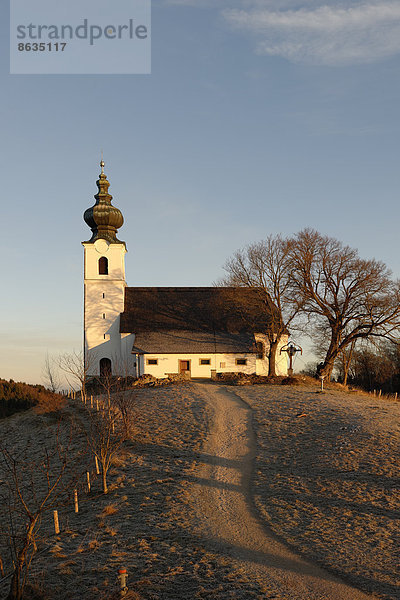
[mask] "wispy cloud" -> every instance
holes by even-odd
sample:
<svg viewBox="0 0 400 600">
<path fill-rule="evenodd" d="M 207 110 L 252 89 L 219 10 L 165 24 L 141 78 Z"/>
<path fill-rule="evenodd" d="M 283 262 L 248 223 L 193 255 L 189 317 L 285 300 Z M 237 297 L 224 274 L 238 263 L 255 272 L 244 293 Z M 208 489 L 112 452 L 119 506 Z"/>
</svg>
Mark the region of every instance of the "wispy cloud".
<svg viewBox="0 0 400 600">
<path fill-rule="evenodd" d="M 257 52 L 261 54 L 280 56 L 294 62 L 325 65 L 341 65 L 373 62 L 400 53 L 400 1 L 382 2 L 350 2 L 332 5 L 314 1 L 296 3 L 288 1 L 277 10 L 275 2 L 267 0 L 243 0 L 243 8 L 224 8 L 221 14 L 233 29 L 251 34 L 255 39 Z"/>
</svg>

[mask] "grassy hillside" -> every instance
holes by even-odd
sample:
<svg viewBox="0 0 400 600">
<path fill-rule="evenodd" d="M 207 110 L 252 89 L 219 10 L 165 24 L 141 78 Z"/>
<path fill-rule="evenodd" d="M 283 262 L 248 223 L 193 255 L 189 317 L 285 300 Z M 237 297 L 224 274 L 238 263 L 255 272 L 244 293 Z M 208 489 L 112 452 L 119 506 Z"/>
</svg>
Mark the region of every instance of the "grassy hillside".
<svg viewBox="0 0 400 600">
<path fill-rule="evenodd" d="M 29 409 L 35 405 L 40 411 L 47 410 L 53 410 L 59 405 L 63 398 L 61 395 L 52 393 L 41 385 L 31 385 L 11 380 L 7 381 L 0 378 L 0 418 L 5 418 L 17 412 Z"/>
</svg>

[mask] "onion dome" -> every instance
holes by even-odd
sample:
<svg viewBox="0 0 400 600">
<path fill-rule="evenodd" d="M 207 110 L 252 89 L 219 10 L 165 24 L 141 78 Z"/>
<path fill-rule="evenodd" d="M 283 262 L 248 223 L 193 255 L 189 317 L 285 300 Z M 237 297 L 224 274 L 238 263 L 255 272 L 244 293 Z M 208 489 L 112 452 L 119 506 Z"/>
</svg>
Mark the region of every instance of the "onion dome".
<svg viewBox="0 0 400 600">
<path fill-rule="evenodd" d="M 121 211 L 111 204 L 112 196 L 107 192 L 110 185 L 104 172 L 104 167 L 105 163 L 101 159 L 101 173 L 97 182 L 98 192 L 94 197 L 96 201 L 95 205 L 84 212 L 84 219 L 92 231 L 92 236 L 89 242 L 93 243 L 99 239 L 104 239 L 111 243 L 124 243 L 116 238 L 117 231 L 123 224 L 124 220 Z"/>
</svg>

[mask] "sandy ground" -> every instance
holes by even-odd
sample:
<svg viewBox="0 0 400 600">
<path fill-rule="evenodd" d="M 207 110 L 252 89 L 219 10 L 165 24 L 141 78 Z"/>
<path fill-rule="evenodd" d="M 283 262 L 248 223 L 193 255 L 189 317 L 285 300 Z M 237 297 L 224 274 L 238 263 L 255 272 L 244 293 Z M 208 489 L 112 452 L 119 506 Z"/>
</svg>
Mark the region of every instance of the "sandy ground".
<svg viewBox="0 0 400 600">
<path fill-rule="evenodd" d="M 67 600 L 110 598 L 116 587 L 116 572 L 122 565 L 129 570 L 128 586 L 138 591 L 143 600 L 206 599 L 323 599 L 400 598 L 398 563 L 399 497 L 399 405 L 373 399 L 327 393 L 322 396 L 309 389 L 264 386 L 240 387 L 195 383 L 133 392 L 136 434 L 110 472 L 111 491 L 106 497 L 100 493 L 100 482 L 94 481 L 92 493 L 81 497 L 79 514 L 75 515 L 71 507 L 60 510 L 61 534 L 55 537 L 49 528 L 44 544 L 48 549 L 33 561 L 32 579 L 47 590 L 49 597 Z M 31 411 L 0 422 L 0 434 L 9 445 L 23 443 L 29 432 L 40 441 L 46 416 L 37 417 Z M 337 574 L 340 580 L 315 566 L 316 562 Z M 279 539 L 300 551 L 307 561 L 295 554 Z"/>
<path fill-rule="evenodd" d="M 257 438 L 257 454 L 253 482 L 253 498 L 259 514 L 278 535 L 314 562 L 322 564 L 362 589 L 391 600 L 400 598 L 400 554 L 399 550 L 400 508 L 400 468 L 399 461 L 400 439 L 400 404 L 375 398 L 371 396 L 342 393 L 330 390 L 321 395 L 317 389 L 302 388 L 260 387 L 234 389 L 253 409 L 253 425 Z"/>
</svg>

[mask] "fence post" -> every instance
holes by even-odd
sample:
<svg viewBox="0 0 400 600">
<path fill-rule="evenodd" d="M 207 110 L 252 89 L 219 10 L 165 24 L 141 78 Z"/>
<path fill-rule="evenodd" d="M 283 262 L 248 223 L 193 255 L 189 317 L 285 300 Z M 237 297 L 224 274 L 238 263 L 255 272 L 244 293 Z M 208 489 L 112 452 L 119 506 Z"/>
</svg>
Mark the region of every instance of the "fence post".
<svg viewBox="0 0 400 600">
<path fill-rule="evenodd" d="M 119 573 L 118 578 L 120 581 L 120 597 L 121 597 L 125 596 L 128 590 L 126 583 L 127 576 L 127 570 L 124 568 L 120 568 L 118 572 Z"/>
<path fill-rule="evenodd" d="M 53 511 L 54 521 L 55 534 L 59 534 L 60 532 L 58 516 L 58 512 L 59 511 L 55 510 Z"/>
</svg>

